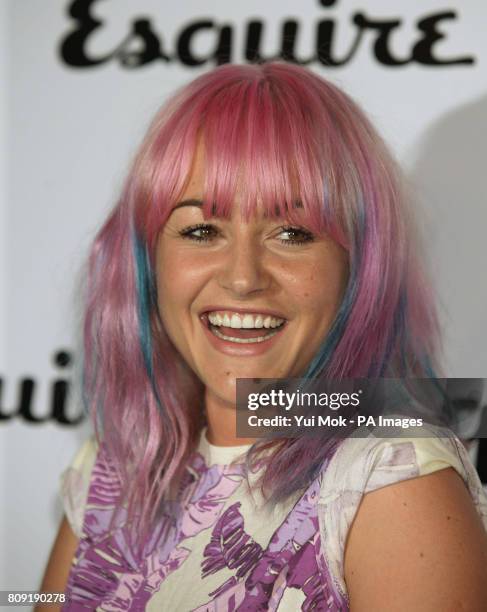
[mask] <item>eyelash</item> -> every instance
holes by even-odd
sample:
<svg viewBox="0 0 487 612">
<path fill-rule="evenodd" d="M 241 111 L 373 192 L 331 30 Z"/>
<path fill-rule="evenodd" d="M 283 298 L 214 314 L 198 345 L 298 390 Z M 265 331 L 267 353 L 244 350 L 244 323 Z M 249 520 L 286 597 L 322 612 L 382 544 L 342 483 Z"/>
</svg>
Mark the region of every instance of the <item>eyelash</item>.
<svg viewBox="0 0 487 612">
<path fill-rule="evenodd" d="M 202 243 L 205 242 L 209 242 L 215 237 L 218 232 L 217 228 L 210 224 L 196 224 L 180 231 L 179 233 L 182 238 Z M 282 226 L 281 232 L 300 234 L 301 238 L 293 240 L 286 240 L 280 239 L 281 243 L 286 246 L 293 246 L 311 242 L 314 240 L 313 234 L 309 231 L 301 227 L 295 226 Z M 213 236 L 197 236 L 193 233 L 199 230 L 204 230 L 213 232 Z"/>
</svg>

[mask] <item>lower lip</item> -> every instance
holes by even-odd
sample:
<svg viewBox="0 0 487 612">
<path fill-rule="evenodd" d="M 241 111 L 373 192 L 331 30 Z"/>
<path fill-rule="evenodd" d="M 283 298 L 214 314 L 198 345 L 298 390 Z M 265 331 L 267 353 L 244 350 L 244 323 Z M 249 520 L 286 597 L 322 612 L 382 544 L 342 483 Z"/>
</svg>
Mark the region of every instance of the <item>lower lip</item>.
<svg viewBox="0 0 487 612">
<path fill-rule="evenodd" d="M 212 333 L 208 326 L 207 319 L 205 318 L 199 318 L 204 330 L 204 331 L 213 347 L 217 350 L 227 355 L 236 356 L 257 356 L 262 354 L 271 349 L 278 340 L 280 335 L 283 333 L 286 323 L 283 324 L 282 328 L 268 339 L 254 343 L 237 343 L 219 338 Z"/>
</svg>

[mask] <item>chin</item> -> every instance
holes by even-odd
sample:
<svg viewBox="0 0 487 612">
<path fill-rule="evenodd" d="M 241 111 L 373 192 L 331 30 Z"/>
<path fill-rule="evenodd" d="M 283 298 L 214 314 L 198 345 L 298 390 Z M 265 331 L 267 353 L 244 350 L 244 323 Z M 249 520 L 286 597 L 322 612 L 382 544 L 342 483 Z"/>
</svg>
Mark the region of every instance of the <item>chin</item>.
<svg viewBox="0 0 487 612">
<path fill-rule="evenodd" d="M 234 384 L 230 390 L 228 387 L 224 389 L 212 387 L 207 387 L 207 393 L 211 394 L 217 401 L 220 404 L 228 405 L 228 407 L 235 408 L 236 406 L 236 384 Z"/>
</svg>

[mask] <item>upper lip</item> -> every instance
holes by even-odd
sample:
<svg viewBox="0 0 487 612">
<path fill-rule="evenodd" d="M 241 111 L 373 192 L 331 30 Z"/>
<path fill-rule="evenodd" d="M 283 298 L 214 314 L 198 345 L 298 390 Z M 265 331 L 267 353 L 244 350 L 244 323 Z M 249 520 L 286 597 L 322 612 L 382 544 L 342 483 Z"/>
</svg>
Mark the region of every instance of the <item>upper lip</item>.
<svg viewBox="0 0 487 612">
<path fill-rule="evenodd" d="M 266 308 L 261 308 L 257 307 L 247 308 L 236 307 L 225 305 L 212 305 L 202 308 L 199 312 L 199 316 L 202 316 L 210 312 L 221 311 L 233 312 L 240 314 L 261 314 L 283 319 L 288 319 L 283 314 L 278 311 Z"/>
</svg>

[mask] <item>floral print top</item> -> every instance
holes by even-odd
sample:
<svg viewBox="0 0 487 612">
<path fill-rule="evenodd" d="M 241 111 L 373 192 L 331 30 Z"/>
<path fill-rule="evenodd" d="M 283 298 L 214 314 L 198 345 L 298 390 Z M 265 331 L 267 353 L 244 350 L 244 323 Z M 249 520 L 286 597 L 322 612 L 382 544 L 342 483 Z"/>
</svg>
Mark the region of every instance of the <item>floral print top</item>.
<svg viewBox="0 0 487 612">
<path fill-rule="evenodd" d="M 303 492 L 272 510 L 265 509 L 258 494 L 248 492 L 240 459 L 249 446 L 219 447 L 209 444 L 203 429 L 198 447 L 187 466 L 180 511 L 175 520 L 164 516 L 145 542 L 142 553 L 135 553 L 129 543 L 122 517 L 109 532 L 108 527 L 119 491 L 118 479 L 93 439 L 85 443 L 61 478 L 62 496 L 66 515 L 79 540 L 68 581 L 66 610 L 202 612 L 239 611 L 345 611 L 349 609 L 343 567 L 344 550 L 347 534 L 363 495 L 384 486 L 451 466 L 462 476 L 487 530 L 487 499 L 477 474 L 463 446 L 457 438 L 355 438 L 345 440 L 314 482 Z"/>
</svg>

